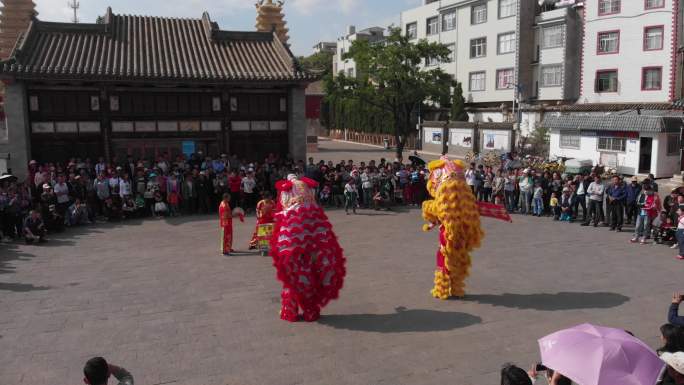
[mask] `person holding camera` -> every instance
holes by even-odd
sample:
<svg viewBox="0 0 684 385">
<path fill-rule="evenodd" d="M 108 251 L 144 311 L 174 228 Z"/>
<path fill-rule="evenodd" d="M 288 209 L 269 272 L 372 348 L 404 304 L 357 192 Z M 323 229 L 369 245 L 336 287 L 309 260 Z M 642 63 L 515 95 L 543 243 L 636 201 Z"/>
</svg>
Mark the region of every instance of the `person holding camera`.
<svg viewBox="0 0 684 385">
<path fill-rule="evenodd" d="M 677 326 L 684 327 L 684 316 L 679 316 L 678 312 L 680 303 L 684 300 L 684 296 L 680 293 L 674 293 L 673 296 L 668 315 L 668 321 L 669 323 Z"/>
</svg>

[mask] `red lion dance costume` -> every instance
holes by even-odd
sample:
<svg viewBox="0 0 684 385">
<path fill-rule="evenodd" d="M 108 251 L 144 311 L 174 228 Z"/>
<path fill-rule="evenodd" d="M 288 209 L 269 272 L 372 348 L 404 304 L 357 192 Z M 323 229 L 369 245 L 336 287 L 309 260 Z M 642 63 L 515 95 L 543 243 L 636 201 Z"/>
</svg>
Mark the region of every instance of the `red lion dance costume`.
<svg viewBox="0 0 684 385">
<path fill-rule="evenodd" d="M 275 224 L 271 244 L 271 252 L 277 272 L 278 279 L 283 283 L 282 297 L 281 319 L 292 322 L 298 321 L 300 308 L 303 313 L 303 319 L 308 322 L 316 321 L 320 316 L 321 309 L 330 301 L 338 298 L 345 274 L 345 258 L 327 217 L 320 206 L 316 203 L 314 193 L 317 182 L 307 178 L 298 179 L 293 175 L 289 175 L 287 181 L 279 181 L 276 185 L 278 192 L 278 212 L 275 216 Z"/>
<path fill-rule="evenodd" d="M 480 225 L 480 216 L 491 217 L 507 221 L 511 221 L 510 217 L 503 206 L 477 201 L 469 186 L 465 183 L 464 172 L 464 164 L 461 160 L 451 161 L 445 156 L 428 164 L 430 175 L 427 187 L 429 192 L 434 199 L 423 202 L 423 218 L 431 224 L 424 226 L 425 232 L 439 225 L 440 233 L 440 247 L 437 253 L 437 268 L 435 272 L 433 296 L 439 299 L 447 299 L 451 297 L 461 298 L 465 296 L 465 279 L 469 276 L 471 264 L 470 252 L 479 246 L 484 235 Z"/>
</svg>

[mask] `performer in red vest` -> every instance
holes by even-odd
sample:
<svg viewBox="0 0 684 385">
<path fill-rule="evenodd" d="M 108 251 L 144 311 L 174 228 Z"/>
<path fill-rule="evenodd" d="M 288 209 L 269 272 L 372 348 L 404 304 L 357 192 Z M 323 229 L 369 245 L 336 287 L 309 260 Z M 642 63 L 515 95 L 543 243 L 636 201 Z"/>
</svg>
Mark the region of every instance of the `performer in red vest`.
<svg viewBox="0 0 684 385">
<path fill-rule="evenodd" d="M 231 197 L 229 193 L 224 193 L 222 202 L 219 207 L 219 214 L 221 233 L 221 251 L 223 255 L 228 255 L 235 250 L 232 249 L 233 239 L 233 231 L 232 220 L 235 216 L 239 217 L 241 222 L 244 222 L 244 212 L 238 209 L 235 213 L 231 208 L 230 203 Z"/>
</svg>

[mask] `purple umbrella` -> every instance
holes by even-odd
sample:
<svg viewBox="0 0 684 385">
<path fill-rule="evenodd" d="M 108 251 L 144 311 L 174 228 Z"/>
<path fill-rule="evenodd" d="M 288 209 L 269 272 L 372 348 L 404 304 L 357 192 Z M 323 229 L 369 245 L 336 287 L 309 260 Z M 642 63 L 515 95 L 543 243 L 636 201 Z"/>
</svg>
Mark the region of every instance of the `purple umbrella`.
<svg viewBox="0 0 684 385">
<path fill-rule="evenodd" d="M 539 345 L 543 364 L 548 367 L 557 371 L 581 385 L 655 385 L 665 365 L 651 348 L 640 340 L 632 336 L 623 330 L 596 326 L 589 324 L 582 324 L 569 329 L 562 330 L 549 335 L 539 340 Z"/>
</svg>

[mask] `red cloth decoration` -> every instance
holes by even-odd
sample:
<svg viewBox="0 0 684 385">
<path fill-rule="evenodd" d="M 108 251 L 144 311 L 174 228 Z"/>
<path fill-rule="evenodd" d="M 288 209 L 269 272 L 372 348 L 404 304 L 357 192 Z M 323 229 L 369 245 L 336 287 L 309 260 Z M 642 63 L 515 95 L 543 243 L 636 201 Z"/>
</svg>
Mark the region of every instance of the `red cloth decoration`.
<svg viewBox="0 0 684 385">
<path fill-rule="evenodd" d="M 478 202 L 478 207 L 480 216 L 493 218 L 504 221 L 508 222 L 512 222 L 512 219 L 504 206 L 491 203 L 483 202 Z"/>
</svg>

